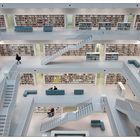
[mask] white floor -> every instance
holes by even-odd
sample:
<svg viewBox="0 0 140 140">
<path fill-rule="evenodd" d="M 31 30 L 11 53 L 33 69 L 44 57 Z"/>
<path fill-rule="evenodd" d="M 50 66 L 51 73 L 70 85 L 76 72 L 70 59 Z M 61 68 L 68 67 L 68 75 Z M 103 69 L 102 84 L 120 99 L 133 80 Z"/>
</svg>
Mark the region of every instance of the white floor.
<svg viewBox="0 0 140 140">
<path fill-rule="evenodd" d="M 88 131 L 91 137 L 100 136 L 98 137 L 105 136 L 113 136 L 110 125 L 107 114 L 105 113 L 93 113 L 93 114 L 86 117 L 77 121 L 72 121 L 58 127 L 52 130 L 61 130 L 65 131 L 70 130 L 68 131 L 75 130 L 80 131 L 85 130 L 83 131 Z M 35 114 L 33 115 L 33 119 L 31 121 L 30 126 L 28 131 L 27 136 L 42 136 L 42 134 L 47 134 L 47 136 L 51 136 L 51 130 L 50 132 L 42 133 L 40 132 L 40 128 L 41 122 L 42 122 L 45 115 L 41 113 L 39 114 Z M 94 128 L 90 126 L 90 121 L 93 120 L 102 120 L 104 123 L 105 127 L 105 131 L 102 131 L 99 127 L 95 128 Z"/>
<path fill-rule="evenodd" d="M 45 85 L 25 86 L 20 86 L 18 92 L 17 99 L 17 103 L 12 121 L 12 127 L 11 125 L 10 135 L 12 136 L 16 129 L 18 124 L 19 124 L 21 115 L 24 108 L 24 105 L 28 99 L 33 97 L 34 96 L 41 96 L 45 95 L 45 90 L 53 86 L 54 86 L 54 84 L 52 85 Z M 80 89 L 78 88 L 84 89 L 85 95 L 86 95 L 93 98 L 98 98 L 103 94 L 109 96 L 109 97 L 114 99 L 118 98 L 122 98 L 119 94 L 116 85 L 105 85 L 95 86 L 91 84 L 64 84 L 57 84 L 57 87 L 60 89 L 64 89 L 66 93 L 66 95 L 73 95 L 73 90 L 77 88 Z M 82 65 L 85 61 L 83 57 L 79 57 L 77 60 L 78 57 L 67 57 L 67 59 L 62 59 L 62 57 L 59 58 L 50 66 L 55 68 L 55 66 L 65 65 L 67 64 L 67 67 L 69 64 L 73 65 L 73 64 L 77 65 L 78 64 Z M 29 127 L 28 136 L 39 136 L 42 134 L 39 132 L 41 121 L 40 121 L 42 117 L 41 115 L 35 116 L 33 115 L 31 123 Z M 18 66 L 22 68 L 27 67 L 32 67 L 30 66 L 36 67 L 41 66 L 40 63 L 41 57 L 24 57 L 23 55 L 22 60 L 22 64 Z M 97 127 L 96 131 L 94 130 L 96 133 L 91 134 L 91 136 L 112 136 L 112 131 L 111 133 L 110 127 L 106 127 L 106 131 L 103 132 L 98 129 Z M 0 68 L 2 68 L 5 64 L 11 62 L 9 63 L 15 62 L 15 57 L 0 57 L 1 62 L 0 64 Z M 32 95 L 25 98 L 23 95 L 25 89 L 37 89 L 38 91 L 38 95 Z M 106 125 L 109 126 L 107 115 L 103 114 L 97 114 L 92 116 L 88 116 L 90 121 L 92 117 L 99 118 L 103 119 Z M 76 127 L 76 123 L 72 121 L 71 125 L 68 123 L 60 127 L 59 129 L 73 129 L 73 127 L 77 129 L 79 129 L 79 127 Z M 125 98 L 128 98 L 132 100 L 135 100 L 135 98 L 132 93 L 128 86 L 126 86 L 126 91 Z M 118 59 L 125 61 L 129 58 L 140 60 L 140 57 L 121 57 Z M 85 125 L 85 128 L 89 130 L 91 133 L 92 129 L 89 127 L 88 123 L 90 123 L 88 121 Z M 77 124 L 84 124 L 85 119 L 78 120 Z M 36 127 L 32 127 L 32 124 L 36 125 L 34 126 Z"/>
<path fill-rule="evenodd" d="M 90 97 L 94 98 L 98 98 L 103 94 L 108 96 L 111 98 L 122 98 L 118 92 L 117 87 L 116 85 L 111 85 L 103 86 L 105 85 L 99 86 L 95 86 L 91 84 L 82 84 L 84 85 L 78 84 L 64 84 L 66 85 L 60 84 L 55 85 L 60 89 L 64 89 L 66 91 L 66 95 L 73 95 L 73 90 L 77 88 L 85 89 L 84 90 L 85 94 Z M 11 128 L 15 128 L 15 127 L 21 120 L 20 121 L 20 116 L 22 113 L 22 109 L 24 108 L 24 104 L 27 102 L 25 101 L 35 96 L 44 96 L 45 94 L 45 90 L 49 88 L 50 87 L 55 86 L 50 84 L 49 84 L 45 86 L 28 86 L 24 85 L 19 87 L 17 98 L 17 103 L 13 119 L 12 121 L 14 126 L 12 127 L 11 125 Z M 37 115 L 33 115 L 32 118 L 29 128 L 27 136 L 40 136 L 42 135 L 39 130 L 40 130 L 41 121 L 46 115 L 47 114 L 42 115 L 44 114 L 39 115 L 39 114 Z M 106 131 L 101 131 L 100 129 L 96 128 L 96 133 L 91 134 L 91 136 L 112 136 L 112 131 L 111 133 L 110 127 L 106 127 Z M 107 126 L 109 125 L 108 120 L 108 118 L 106 114 L 98 114 L 94 115 L 88 116 L 90 120 L 95 117 L 95 119 L 99 117 L 100 119 L 104 120 L 104 121 Z M 25 97 L 23 97 L 24 90 L 26 90 L 27 89 L 36 89 L 38 90 L 38 94 Z M 75 122 L 73 122 L 71 126 L 70 123 L 69 123 L 59 128 L 60 129 L 80 129 L 74 125 L 76 125 Z M 132 93 L 128 86 L 126 86 L 126 92 L 125 97 L 131 99 L 131 100 L 134 99 L 135 101 L 135 98 Z M 91 133 L 92 128 L 88 125 L 90 123 L 86 123 L 86 125 L 84 125 L 84 119 L 81 119 L 80 122 L 82 125 L 87 127 L 83 127 L 82 130 L 84 129 L 88 129 Z M 12 136 L 14 132 L 14 130 L 12 130 L 11 133 Z"/>
</svg>

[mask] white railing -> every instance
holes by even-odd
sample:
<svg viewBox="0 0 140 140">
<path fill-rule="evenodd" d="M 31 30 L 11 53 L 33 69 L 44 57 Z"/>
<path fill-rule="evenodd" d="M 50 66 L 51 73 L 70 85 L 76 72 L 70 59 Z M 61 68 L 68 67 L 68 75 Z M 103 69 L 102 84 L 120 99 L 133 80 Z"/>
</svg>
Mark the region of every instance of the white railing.
<svg viewBox="0 0 140 140">
<path fill-rule="evenodd" d="M 3 134 L 3 136 L 8 136 L 9 135 L 10 125 L 11 123 L 13 110 L 15 106 L 17 94 L 17 90 L 18 88 L 20 75 L 18 73 L 13 81 L 14 83 L 13 82 L 14 88 L 13 86 L 14 90 L 13 92 L 12 90 L 13 94 L 12 99 L 10 104 L 9 105 L 7 109 L 7 113 L 4 115 L 7 115 L 5 124 Z M 16 69 L 16 65 L 13 65 L 11 69 L 8 74 L 9 74 L 8 78 L 12 77 L 12 73 L 13 74 Z M 4 91 L 5 91 L 7 84 L 7 79 L 6 79 L 4 87 Z M 12 70 L 13 72 L 11 72 Z"/>
<path fill-rule="evenodd" d="M 74 121 L 82 118 L 92 113 L 93 113 L 93 107 L 92 103 L 87 103 L 87 106 L 85 106 L 82 108 L 76 111 L 75 111 L 68 113 L 64 113 L 56 117 L 54 117 L 46 122 L 43 122 L 41 125 L 40 131 L 42 132 L 47 131 L 56 127 L 62 124 L 63 124 L 68 121 Z"/>
<path fill-rule="evenodd" d="M 119 131 L 118 126 L 112 112 L 109 104 L 108 97 L 107 99 L 106 95 L 102 95 L 100 99 L 101 107 L 102 105 L 102 109 L 105 113 L 106 111 L 109 119 L 113 134 L 113 136 L 120 136 L 120 135 Z"/>
<path fill-rule="evenodd" d="M 0 83 L 0 102 L 1 100 L 6 88 L 6 78 L 4 77 Z"/>
<path fill-rule="evenodd" d="M 134 73 L 131 72 L 131 71 L 125 63 L 123 63 L 123 69 L 124 69 L 123 73 L 125 77 L 127 73 L 127 78 L 125 78 L 130 80 L 127 81 L 129 85 L 132 89 L 135 94 L 139 97 L 140 97 L 139 93 L 140 89 L 140 80 L 136 78 Z"/>
<path fill-rule="evenodd" d="M 89 36 L 85 39 L 80 42 L 76 45 L 69 45 L 66 47 L 60 50 L 54 54 L 50 56 L 46 57 L 43 58 L 41 62 L 41 64 L 46 64 L 53 60 L 54 59 L 58 56 L 60 56 L 65 53 L 69 51 L 70 50 L 77 50 L 81 48 L 86 44 L 92 41 L 93 37 L 91 34 L 90 36 Z"/>
<path fill-rule="evenodd" d="M 134 125 L 135 124 L 138 126 L 140 126 L 140 110 L 138 111 L 137 109 L 137 111 L 132 107 L 134 107 L 132 102 L 127 101 L 129 100 L 123 100 L 125 101 L 117 99 L 116 102 L 116 109 L 122 112 L 123 114 L 124 112 L 133 123 L 134 121 Z M 140 109 L 140 106 L 139 107 Z"/>
<path fill-rule="evenodd" d="M 12 98 L 11 102 L 8 107 L 7 110 L 7 114 L 6 112 L 7 116 L 5 124 L 3 136 L 8 136 L 9 135 L 10 125 L 11 123 L 13 110 L 15 106 L 17 93 L 18 86 L 19 80 L 18 79 L 18 75 L 15 80 L 14 87 L 13 95 Z"/>
<path fill-rule="evenodd" d="M 17 135 L 19 136 L 25 136 L 27 132 L 29 124 L 29 119 L 30 121 L 29 117 L 30 119 L 33 111 L 34 102 L 34 98 L 33 98 L 29 106 L 28 105 L 29 109 L 28 107 L 27 112 L 25 119 L 26 120 L 22 120 L 24 121 L 22 129 L 20 131 L 22 132 Z"/>
<path fill-rule="evenodd" d="M 9 76 L 9 79 L 11 79 L 13 74 L 14 74 L 17 68 L 17 64 L 15 62 L 10 69 L 9 72 L 8 76 L 9 74 L 8 78 Z"/>
<path fill-rule="evenodd" d="M 53 128 L 66 122 L 67 120 L 68 122 L 68 113 L 64 113 L 58 116 L 55 116 L 51 119 L 46 122 L 47 121 L 43 121 L 41 125 L 40 131 L 44 131 L 45 129 L 45 131 Z"/>
</svg>

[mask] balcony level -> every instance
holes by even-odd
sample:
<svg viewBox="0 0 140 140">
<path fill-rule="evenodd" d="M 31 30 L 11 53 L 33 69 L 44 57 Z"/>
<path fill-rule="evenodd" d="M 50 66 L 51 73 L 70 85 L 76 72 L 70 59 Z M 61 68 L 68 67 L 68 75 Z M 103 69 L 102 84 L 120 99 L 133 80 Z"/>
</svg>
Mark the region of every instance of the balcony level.
<svg viewBox="0 0 140 140">
<path fill-rule="evenodd" d="M 140 40 L 140 32 L 135 30 L 125 31 L 112 31 L 102 30 L 92 31 L 88 30 L 84 31 L 78 30 L 70 30 L 64 29 L 64 30 L 49 32 L 49 33 L 37 31 L 31 32 L 23 32 L 19 33 L 15 32 L 1 32 L 0 35 L 0 40 L 34 40 L 32 41 L 39 40 L 82 40 L 86 38 L 87 37 L 92 34 L 94 36 L 93 39 L 94 40 L 101 40 L 105 41 L 110 40 Z"/>
</svg>

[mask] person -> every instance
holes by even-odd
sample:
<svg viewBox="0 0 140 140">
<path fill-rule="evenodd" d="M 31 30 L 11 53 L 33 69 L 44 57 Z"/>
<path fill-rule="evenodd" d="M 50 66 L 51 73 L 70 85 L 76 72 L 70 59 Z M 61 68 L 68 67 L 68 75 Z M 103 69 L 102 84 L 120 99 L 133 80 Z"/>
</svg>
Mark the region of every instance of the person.
<svg viewBox="0 0 140 140">
<path fill-rule="evenodd" d="M 54 108 L 50 107 L 49 107 L 47 112 L 48 116 L 49 117 L 53 117 L 54 115 Z"/>
<path fill-rule="evenodd" d="M 16 56 L 17 64 L 21 64 L 21 55 L 20 57 L 17 53 Z"/>
<path fill-rule="evenodd" d="M 50 87 L 49 90 L 53 90 L 53 87 Z"/>
<path fill-rule="evenodd" d="M 58 87 L 54 86 L 54 90 L 57 90 L 57 88 Z"/>
<path fill-rule="evenodd" d="M 54 108 L 51 108 L 51 115 L 53 118 L 54 114 Z"/>
</svg>

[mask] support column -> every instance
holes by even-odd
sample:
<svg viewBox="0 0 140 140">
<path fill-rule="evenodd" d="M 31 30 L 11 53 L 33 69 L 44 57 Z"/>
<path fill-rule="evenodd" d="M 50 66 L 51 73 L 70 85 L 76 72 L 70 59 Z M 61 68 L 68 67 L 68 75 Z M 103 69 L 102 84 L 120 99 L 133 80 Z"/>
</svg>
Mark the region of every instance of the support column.
<svg viewBox="0 0 140 140">
<path fill-rule="evenodd" d="M 14 16 L 15 15 L 6 14 L 5 16 L 6 26 L 8 30 L 13 30 L 15 25 Z"/>
</svg>

